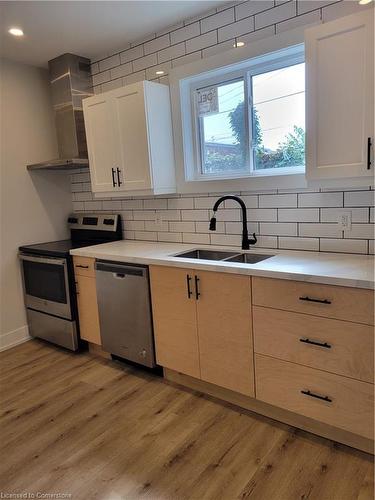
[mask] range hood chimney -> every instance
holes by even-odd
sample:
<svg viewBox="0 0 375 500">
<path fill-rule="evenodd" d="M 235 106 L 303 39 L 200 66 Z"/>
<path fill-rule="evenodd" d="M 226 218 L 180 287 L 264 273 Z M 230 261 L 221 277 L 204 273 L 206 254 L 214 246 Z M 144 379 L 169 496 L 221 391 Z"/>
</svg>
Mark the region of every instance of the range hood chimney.
<svg viewBox="0 0 375 500">
<path fill-rule="evenodd" d="M 59 158 L 27 166 L 28 169 L 51 169 L 62 170 L 88 166 L 88 156 L 84 123 L 82 105 L 82 99 L 92 95 L 92 80 L 90 70 L 90 59 L 71 54 L 64 54 L 48 62 L 53 105 L 57 135 Z"/>
</svg>

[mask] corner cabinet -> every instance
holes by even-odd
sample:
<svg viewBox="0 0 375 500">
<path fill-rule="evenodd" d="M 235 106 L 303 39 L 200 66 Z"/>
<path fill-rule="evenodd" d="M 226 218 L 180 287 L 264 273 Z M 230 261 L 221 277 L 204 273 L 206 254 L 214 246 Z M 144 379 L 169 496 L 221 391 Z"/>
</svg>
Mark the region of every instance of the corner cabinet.
<svg viewBox="0 0 375 500">
<path fill-rule="evenodd" d="M 170 369 L 248 396 L 254 396 L 254 380 L 251 305 L 251 294 L 250 277 L 216 272 L 208 272 L 186 269 L 150 266 L 150 274 L 156 354 L 158 364 Z"/>
<path fill-rule="evenodd" d="M 367 177 L 373 176 L 374 168 L 373 150 L 374 134 L 374 16 L 373 9 L 367 9 L 360 13 L 342 18 L 305 30 L 306 81 L 306 164 L 307 178 L 312 180 Z"/>
<path fill-rule="evenodd" d="M 102 196 L 151 195 L 174 193 L 176 188 L 169 87 L 157 83 L 143 81 L 88 98 L 83 101 L 83 108 L 88 149 L 92 191 Z"/>
</svg>

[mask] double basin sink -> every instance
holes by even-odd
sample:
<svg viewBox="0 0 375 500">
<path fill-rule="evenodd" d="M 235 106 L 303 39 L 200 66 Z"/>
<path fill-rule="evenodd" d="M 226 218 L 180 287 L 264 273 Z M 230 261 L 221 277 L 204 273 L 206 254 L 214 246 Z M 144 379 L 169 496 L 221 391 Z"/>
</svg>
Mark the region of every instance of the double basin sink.
<svg viewBox="0 0 375 500">
<path fill-rule="evenodd" d="M 267 259 L 273 257 L 273 255 L 256 254 L 248 253 L 242 253 L 225 251 L 221 251 L 204 249 L 194 249 L 196 250 L 187 251 L 174 255 L 174 257 L 183 258 L 187 258 L 200 260 L 204 260 L 221 261 L 238 263 L 255 264 L 262 261 Z"/>
</svg>

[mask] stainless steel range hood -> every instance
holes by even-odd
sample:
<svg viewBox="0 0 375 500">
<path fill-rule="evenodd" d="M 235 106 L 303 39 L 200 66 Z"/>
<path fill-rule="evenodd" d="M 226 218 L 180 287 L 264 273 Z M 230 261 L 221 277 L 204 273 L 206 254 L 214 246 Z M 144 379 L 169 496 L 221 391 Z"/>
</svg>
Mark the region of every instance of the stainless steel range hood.
<svg viewBox="0 0 375 500">
<path fill-rule="evenodd" d="M 88 156 L 82 106 L 82 99 L 92 95 L 92 80 L 90 70 L 90 59 L 71 54 L 64 54 L 48 62 L 53 105 L 57 135 L 59 158 L 26 166 L 30 170 L 41 169 L 62 170 L 88 166 Z"/>
</svg>

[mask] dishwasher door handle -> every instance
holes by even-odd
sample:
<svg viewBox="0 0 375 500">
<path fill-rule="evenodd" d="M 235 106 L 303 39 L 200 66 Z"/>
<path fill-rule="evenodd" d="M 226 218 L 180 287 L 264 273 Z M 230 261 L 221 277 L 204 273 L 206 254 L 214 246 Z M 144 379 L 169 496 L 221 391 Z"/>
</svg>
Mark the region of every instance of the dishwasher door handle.
<svg viewBox="0 0 375 500">
<path fill-rule="evenodd" d="M 96 271 L 107 272 L 112 273 L 114 277 L 122 278 L 127 275 L 141 277 L 147 277 L 147 268 L 143 267 L 130 266 L 121 264 L 109 263 L 107 262 L 97 261 L 95 267 Z"/>
<path fill-rule="evenodd" d="M 123 273 L 112 273 L 113 277 L 116 279 L 123 279 L 127 276 Z"/>
</svg>

